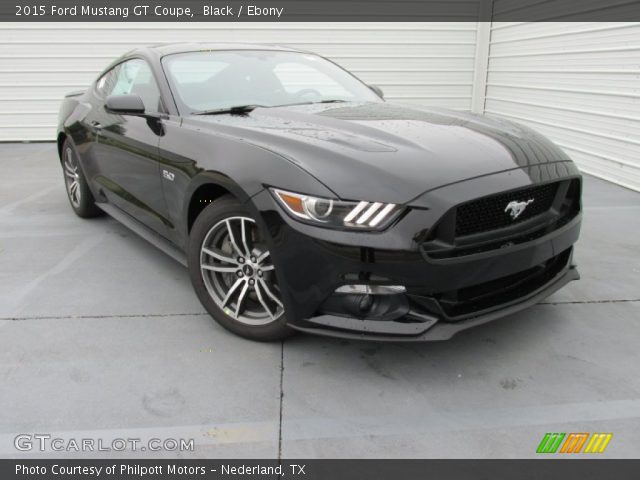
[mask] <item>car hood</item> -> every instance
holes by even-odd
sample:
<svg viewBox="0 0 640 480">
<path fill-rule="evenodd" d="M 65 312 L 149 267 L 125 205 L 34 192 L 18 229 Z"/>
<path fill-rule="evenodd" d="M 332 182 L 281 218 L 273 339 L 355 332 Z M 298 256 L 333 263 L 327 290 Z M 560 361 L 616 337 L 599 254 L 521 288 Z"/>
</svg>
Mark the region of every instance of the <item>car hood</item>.
<svg viewBox="0 0 640 480">
<path fill-rule="evenodd" d="M 246 114 L 229 115 L 192 116 L 185 119 L 185 125 L 220 135 L 231 136 L 277 153 L 307 171 L 342 199 L 380 201 L 404 205 L 427 191 L 475 177 L 534 165 L 570 160 L 565 153 L 543 136 L 524 126 L 508 121 L 444 109 L 408 107 L 381 102 L 320 104 L 256 109 Z"/>
</svg>

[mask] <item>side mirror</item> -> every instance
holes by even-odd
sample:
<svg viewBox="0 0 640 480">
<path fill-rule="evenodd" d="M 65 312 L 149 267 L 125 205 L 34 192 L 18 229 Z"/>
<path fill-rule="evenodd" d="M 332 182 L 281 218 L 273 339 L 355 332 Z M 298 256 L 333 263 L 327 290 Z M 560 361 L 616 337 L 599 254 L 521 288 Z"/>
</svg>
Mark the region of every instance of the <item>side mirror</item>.
<svg viewBox="0 0 640 480">
<path fill-rule="evenodd" d="M 380 87 L 373 85 L 368 85 L 369 88 L 381 98 L 384 98 L 384 94 L 382 89 Z"/>
<path fill-rule="evenodd" d="M 107 97 L 105 105 L 105 110 L 110 113 L 124 115 L 143 115 L 145 112 L 145 106 L 140 96 L 136 94 L 125 94 L 121 95 L 111 95 Z"/>
</svg>

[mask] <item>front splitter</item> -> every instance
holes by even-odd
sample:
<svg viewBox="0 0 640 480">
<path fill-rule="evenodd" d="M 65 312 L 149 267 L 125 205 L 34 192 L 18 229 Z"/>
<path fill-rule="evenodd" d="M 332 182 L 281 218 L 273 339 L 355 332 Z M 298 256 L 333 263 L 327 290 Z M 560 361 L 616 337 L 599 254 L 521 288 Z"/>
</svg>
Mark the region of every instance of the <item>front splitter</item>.
<svg viewBox="0 0 640 480">
<path fill-rule="evenodd" d="M 580 275 L 574 265 L 570 265 L 557 275 L 554 279 L 538 289 L 524 296 L 488 313 L 480 313 L 476 316 L 459 322 L 448 322 L 440 320 L 436 316 L 420 314 L 423 321 L 417 322 L 407 322 L 362 320 L 354 318 L 331 315 L 321 315 L 304 320 L 307 325 L 288 324 L 292 328 L 299 331 L 320 335 L 358 340 L 394 342 L 415 342 L 440 341 L 449 339 L 459 332 L 486 323 L 508 316 L 538 303 L 545 298 L 554 293 L 571 281 L 579 279 Z"/>
</svg>

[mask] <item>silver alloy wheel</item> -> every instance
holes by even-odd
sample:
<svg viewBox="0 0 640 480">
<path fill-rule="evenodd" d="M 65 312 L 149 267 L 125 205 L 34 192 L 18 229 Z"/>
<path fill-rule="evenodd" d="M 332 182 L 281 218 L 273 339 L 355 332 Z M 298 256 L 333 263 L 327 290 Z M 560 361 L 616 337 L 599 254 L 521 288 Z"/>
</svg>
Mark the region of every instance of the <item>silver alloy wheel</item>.
<svg viewBox="0 0 640 480">
<path fill-rule="evenodd" d="M 275 321 L 283 314 L 284 310 L 269 253 L 265 246 L 257 243 L 257 227 L 254 220 L 248 217 L 235 216 L 221 220 L 210 229 L 202 242 L 200 256 L 200 265 L 202 277 L 207 291 L 218 307 L 228 315 L 238 322 L 250 325 L 265 325 Z"/>
<path fill-rule="evenodd" d="M 67 147 L 65 151 L 63 166 L 66 186 L 70 201 L 75 208 L 79 208 L 81 200 L 81 192 L 79 180 L 78 166 L 71 148 Z"/>
</svg>

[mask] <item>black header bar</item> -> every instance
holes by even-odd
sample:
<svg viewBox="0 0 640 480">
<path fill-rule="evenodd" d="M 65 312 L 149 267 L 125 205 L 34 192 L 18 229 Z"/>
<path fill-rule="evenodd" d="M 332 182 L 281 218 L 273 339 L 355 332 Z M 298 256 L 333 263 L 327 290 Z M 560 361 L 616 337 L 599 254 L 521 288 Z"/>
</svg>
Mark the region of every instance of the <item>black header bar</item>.
<svg viewBox="0 0 640 480">
<path fill-rule="evenodd" d="M 354 480 L 358 479 L 375 480 L 461 479 L 470 480 L 484 479 L 499 480 L 504 479 L 561 480 L 578 479 L 583 480 L 598 479 L 635 480 L 640 470 L 640 460 L 567 459 L 511 460 L 271 460 L 37 460 L 15 460 L 0 460 L 0 477 L 4 480 L 14 479 L 33 480 L 73 480 L 82 479 L 126 480 L 197 479 L 207 480 L 234 479 L 270 480 L 277 479 L 314 480 Z"/>
<path fill-rule="evenodd" d="M 0 22 L 127 22 L 258 22 L 269 21 L 296 22 L 300 21 L 333 22 L 376 22 L 399 21 L 428 22 L 441 21 L 514 21 L 640 21 L 640 0 L 367 0 L 237 0 L 217 1 L 173 0 L 15 0 L 11 2 L 3 1 L 0 7 Z"/>
</svg>

